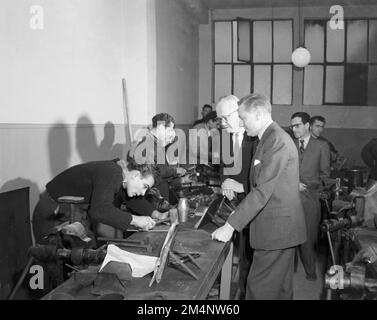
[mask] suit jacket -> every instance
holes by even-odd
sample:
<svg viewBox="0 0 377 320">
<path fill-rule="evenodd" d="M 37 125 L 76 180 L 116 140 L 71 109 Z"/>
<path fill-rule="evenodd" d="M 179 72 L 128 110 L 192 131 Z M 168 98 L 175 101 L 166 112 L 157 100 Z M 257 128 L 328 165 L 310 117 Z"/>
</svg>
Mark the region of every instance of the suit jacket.
<svg viewBox="0 0 377 320">
<path fill-rule="evenodd" d="M 299 188 L 298 152 L 290 136 L 274 122 L 265 131 L 259 143 L 251 164 L 250 175 L 251 190 L 227 221 L 238 231 L 242 230 L 250 221 L 250 244 L 252 248 L 259 250 L 276 250 L 296 246 L 306 241 L 306 231 L 304 214 L 300 199 Z"/>
<path fill-rule="evenodd" d="M 370 171 L 370 175 L 369 178 L 372 179 L 377 180 L 377 138 L 370 140 L 362 149 L 361 153 L 361 157 L 365 164 L 369 167 Z"/>
<path fill-rule="evenodd" d="M 242 183 L 244 187 L 245 193 L 250 190 L 250 183 L 249 176 L 251 164 L 252 159 L 257 147 L 258 141 L 258 137 L 253 137 L 247 136 L 247 133 L 245 131 L 243 138 L 241 148 L 239 154 L 235 157 L 241 158 L 240 163 L 242 166 L 238 174 L 232 175 L 227 175 L 225 172 L 227 167 L 233 166 L 235 164 L 227 165 L 222 164 L 221 173 L 221 181 L 223 182 L 228 178 L 233 179 L 240 183 Z M 230 144 L 230 155 L 234 157 L 233 148 L 233 143 L 231 139 Z"/>
<path fill-rule="evenodd" d="M 306 184 L 309 189 L 317 190 L 322 187 L 322 182 L 326 182 L 330 175 L 330 160 L 331 158 L 329 144 L 325 141 L 321 140 L 310 137 L 309 141 L 303 153 L 301 155 L 299 151 L 299 164 L 300 182 Z M 297 138 L 295 142 L 298 151 L 299 149 L 299 141 Z"/>
</svg>

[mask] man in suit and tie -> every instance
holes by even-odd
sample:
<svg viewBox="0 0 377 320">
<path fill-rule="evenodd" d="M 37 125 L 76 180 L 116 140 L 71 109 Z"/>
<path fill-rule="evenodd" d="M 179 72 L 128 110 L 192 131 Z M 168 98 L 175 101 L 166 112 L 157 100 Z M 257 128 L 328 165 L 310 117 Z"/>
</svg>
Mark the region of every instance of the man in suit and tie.
<svg viewBox="0 0 377 320">
<path fill-rule="evenodd" d="M 291 128 L 295 137 L 296 146 L 299 152 L 300 191 L 300 195 L 305 214 L 307 231 L 307 242 L 301 245 L 299 249 L 301 258 L 306 274 L 307 280 L 313 281 L 317 279 L 316 272 L 316 261 L 315 246 L 317 241 L 321 214 L 320 197 L 320 193 L 322 186 L 330 176 L 330 149 L 328 143 L 325 141 L 313 138 L 310 132 L 310 116 L 304 112 L 297 112 L 291 116 Z"/>
<path fill-rule="evenodd" d="M 226 242 L 231 239 L 234 230 L 240 231 L 250 222 L 250 244 L 254 251 L 253 262 L 251 266 L 247 281 L 246 299 L 293 299 L 293 279 L 295 247 L 306 241 L 306 234 L 304 214 L 300 199 L 299 190 L 298 152 L 290 136 L 271 119 L 271 105 L 267 98 L 259 94 L 253 94 L 242 98 L 239 102 L 239 115 L 248 136 L 258 136 L 260 141 L 252 161 L 250 172 L 250 190 L 245 198 L 231 215 L 223 226 L 214 231 L 212 235 L 213 239 Z"/>
<path fill-rule="evenodd" d="M 233 162 L 228 166 L 223 165 L 221 170 L 222 192 L 227 198 L 237 204 L 243 200 L 246 196 L 245 192 L 250 189 L 249 184 L 249 174 L 252 157 L 256 149 L 257 141 L 257 137 L 249 137 L 246 133 L 245 128 L 241 127 L 238 111 L 238 103 L 239 99 L 233 95 L 229 95 L 219 99 L 216 105 L 216 111 L 217 115 L 221 120 L 221 128 L 225 130 L 224 134 L 230 134 L 231 136 L 229 148 L 230 154 L 233 158 Z M 246 289 L 247 277 L 252 261 L 253 251 L 249 244 L 249 229 L 247 225 L 239 234 L 239 279 L 240 299 L 245 299 Z M 228 170 L 231 165 L 233 170 Z"/>
</svg>

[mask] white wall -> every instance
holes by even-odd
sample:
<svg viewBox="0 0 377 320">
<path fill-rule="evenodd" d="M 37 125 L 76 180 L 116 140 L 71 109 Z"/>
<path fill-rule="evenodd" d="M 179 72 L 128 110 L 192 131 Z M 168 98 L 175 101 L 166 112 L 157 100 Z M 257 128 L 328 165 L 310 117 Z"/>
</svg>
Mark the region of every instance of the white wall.
<svg viewBox="0 0 377 320">
<path fill-rule="evenodd" d="M 154 0 L 40 0 L 36 3 L 44 8 L 44 30 L 32 30 L 29 26 L 31 16 L 29 8 L 37 2 L 30 0 L 2 0 L 0 4 L 0 170 L 0 192 L 31 186 L 31 211 L 48 181 L 57 174 L 71 165 L 92 160 L 110 159 L 122 153 L 125 135 L 122 88 L 122 77 L 126 78 L 128 103 L 133 126 L 145 126 L 156 111 L 156 55 L 155 40 L 156 30 Z"/>
<path fill-rule="evenodd" d="M 212 104 L 212 96 L 211 92 L 212 84 L 212 32 L 210 24 L 200 24 L 199 27 L 199 75 L 198 88 L 199 92 L 198 97 L 198 112 L 200 119 L 201 117 L 200 113 L 204 104 Z"/>
<path fill-rule="evenodd" d="M 154 0 L 64 0 L 42 0 L 37 2 L 44 10 L 44 30 L 32 30 L 28 24 L 33 16 L 30 12 L 30 7 L 36 2 L 27 0 L 3 0 L 1 4 L 0 17 L 0 87 L 2 91 L 0 98 L 0 123 L 53 123 L 59 118 L 68 123 L 75 123 L 80 116 L 84 114 L 90 117 L 95 124 L 110 121 L 117 124 L 124 123 L 121 78 L 126 77 L 128 96 L 133 124 L 146 124 L 149 114 L 154 112 L 155 107 L 149 98 L 151 88 L 155 82 L 155 76 L 149 74 L 149 60 L 153 60 L 150 55 L 150 43 L 155 34 L 155 25 L 151 22 Z"/>
<path fill-rule="evenodd" d="M 191 124 L 196 118 L 198 98 L 199 40 L 198 22 L 196 17 L 192 15 L 190 11 L 183 3 L 183 1 L 171 0 L 156 0 L 156 24 L 157 36 L 156 41 L 157 49 L 156 53 L 157 57 L 157 81 L 156 112 L 166 112 L 172 115 L 178 124 Z"/>
</svg>

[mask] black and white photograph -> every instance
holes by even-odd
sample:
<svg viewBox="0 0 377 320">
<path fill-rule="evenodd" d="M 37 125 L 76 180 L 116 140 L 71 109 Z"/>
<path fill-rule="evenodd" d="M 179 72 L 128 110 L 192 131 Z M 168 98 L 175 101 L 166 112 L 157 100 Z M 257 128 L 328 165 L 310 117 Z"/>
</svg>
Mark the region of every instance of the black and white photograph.
<svg viewBox="0 0 377 320">
<path fill-rule="evenodd" d="M 249 313 L 250 308 L 244 300 L 293 301 L 377 300 L 377 0 L 0 0 L 0 300 L 133 300 L 127 308 L 134 318 L 152 317 L 207 316 L 237 317 Z"/>
</svg>

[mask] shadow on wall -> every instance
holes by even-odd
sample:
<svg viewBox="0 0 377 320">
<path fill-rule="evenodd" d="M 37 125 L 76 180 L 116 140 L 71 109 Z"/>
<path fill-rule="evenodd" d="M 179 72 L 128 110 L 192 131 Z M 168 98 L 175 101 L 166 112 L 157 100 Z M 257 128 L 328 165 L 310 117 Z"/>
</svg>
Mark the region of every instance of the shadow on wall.
<svg viewBox="0 0 377 320">
<path fill-rule="evenodd" d="M 70 160 L 71 154 L 71 146 L 69 134 L 67 125 L 63 123 L 57 123 L 53 125 L 48 134 L 48 145 L 50 165 L 51 172 L 51 176 L 55 176 L 67 168 L 68 168 Z"/>
<path fill-rule="evenodd" d="M 78 120 L 76 127 L 76 145 L 77 151 L 83 163 L 84 162 L 106 160 L 123 157 L 126 149 L 124 144 L 114 144 L 115 138 L 115 128 L 114 123 L 108 122 L 104 125 L 103 132 L 103 138 L 99 145 L 97 143 L 95 126 L 87 116 L 81 116 Z"/>
</svg>

